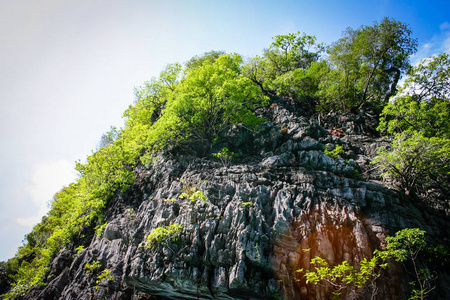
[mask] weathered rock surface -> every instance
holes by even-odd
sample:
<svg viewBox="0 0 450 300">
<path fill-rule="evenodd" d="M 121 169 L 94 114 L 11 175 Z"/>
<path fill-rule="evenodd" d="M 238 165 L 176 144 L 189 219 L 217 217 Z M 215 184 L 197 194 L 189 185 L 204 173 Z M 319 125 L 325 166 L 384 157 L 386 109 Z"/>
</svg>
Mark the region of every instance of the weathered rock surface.
<svg viewBox="0 0 450 300">
<path fill-rule="evenodd" d="M 331 134 L 315 120 L 295 115 L 276 103 L 266 115 L 268 120 L 252 138 L 245 132 L 248 142 L 245 146 L 238 128 L 230 137 L 230 144 L 236 146 L 232 151 L 244 153 L 227 168 L 214 159 L 162 156 L 149 167 L 139 166 L 135 171 L 136 177 L 134 185 L 125 193 L 119 194 L 110 201 L 107 216 L 108 223 L 102 236 L 93 238 L 89 246 L 77 254 L 67 250 L 60 253 L 53 263 L 52 278 L 44 289 L 33 291 L 32 299 L 156 299 L 160 297 L 172 299 L 330 299 L 329 289 L 307 285 L 296 270 L 310 269 L 309 260 L 317 255 L 325 258 L 332 264 L 346 260 L 351 264 L 371 256 L 374 250 L 380 248 L 386 236 L 406 227 L 419 227 L 427 231 L 431 238 L 447 244 L 450 238 L 449 227 L 448 206 L 439 210 L 424 207 L 412 202 L 395 190 L 383 185 L 370 162 L 378 146 L 386 143 L 387 139 L 367 135 L 366 127 L 348 119 L 343 125 L 346 135 L 340 138 Z M 408 284 L 402 267 L 394 264 L 383 276 L 379 283 L 378 299 L 396 299 L 405 297 Z M 167 226 L 175 223 L 184 224 L 178 240 L 169 239 L 154 249 L 144 247 L 146 236 L 159 226 Z M 100 271 L 109 270 L 114 279 L 96 283 L 98 274 L 87 274 L 84 265 L 100 260 Z M 448 271 L 438 274 L 442 279 L 435 294 L 436 299 L 449 299 Z M 333 159 L 323 153 L 326 145 L 341 145 L 345 151 L 344 158 Z M 179 197 L 188 187 L 202 191 L 208 198 L 204 201 Z"/>
</svg>

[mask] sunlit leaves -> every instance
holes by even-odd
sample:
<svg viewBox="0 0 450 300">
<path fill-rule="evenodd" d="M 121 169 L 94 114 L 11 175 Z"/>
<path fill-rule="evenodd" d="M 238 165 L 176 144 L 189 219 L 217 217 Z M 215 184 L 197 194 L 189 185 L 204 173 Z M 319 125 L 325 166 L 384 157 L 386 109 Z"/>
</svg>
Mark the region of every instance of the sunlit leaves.
<svg viewBox="0 0 450 300">
<path fill-rule="evenodd" d="M 30 263 L 23 263 L 19 268 L 16 276 L 14 285 L 21 288 L 13 289 L 11 293 L 23 292 L 36 284 L 42 284 L 48 269 L 49 264 L 57 252 L 76 238 L 84 228 L 89 227 L 93 228 L 101 223 L 103 210 L 109 198 L 119 190 L 124 191 L 131 183 L 134 177 L 132 170 L 141 151 L 143 142 L 142 137 L 136 130 L 143 128 L 137 125 L 134 129 L 123 132 L 111 144 L 107 143 L 90 156 L 84 164 L 78 162 L 76 168 L 80 173 L 78 180 L 56 194 L 50 210 L 47 216 L 43 218 L 42 222 L 35 226 L 29 236 L 29 241 L 23 248 L 19 249 L 17 256 L 24 259 L 33 258 Z"/>
<path fill-rule="evenodd" d="M 170 240 L 175 241 L 180 234 L 183 228 L 183 224 L 174 223 L 168 226 L 160 226 L 154 229 L 146 238 L 145 247 L 152 249 L 156 249 L 159 245 L 166 245 Z"/>
<path fill-rule="evenodd" d="M 284 35 L 278 35 L 274 37 L 271 46 L 265 50 L 262 57 L 257 56 L 251 59 L 244 67 L 244 74 L 254 82 L 267 94 L 277 93 L 285 96 L 289 95 L 297 97 L 306 94 L 310 96 L 317 85 L 315 71 L 305 71 L 310 68 L 312 64 L 318 60 L 320 55 L 324 50 L 323 45 L 316 42 L 315 36 L 311 36 L 304 33 L 297 32 Z M 293 88 L 296 91 L 289 91 Z M 295 87 L 290 84 L 294 83 Z"/>
<path fill-rule="evenodd" d="M 414 192 L 423 195 L 431 188 L 437 185 L 446 189 L 450 189 L 448 183 L 450 179 L 450 108 L 449 89 L 450 75 L 449 71 L 450 61 L 446 53 L 424 61 L 409 72 L 410 77 L 406 81 L 405 85 L 402 90 L 402 94 L 384 108 L 378 129 L 394 135 L 392 146 L 388 149 L 381 149 L 373 162 L 383 171 L 383 175 L 391 178 L 408 193 Z"/>
<path fill-rule="evenodd" d="M 252 126 L 261 121 L 252 113 L 256 105 L 260 105 L 264 98 L 261 91 L 246 77 L 242 76 L 241 71 L 242 58 L 235 54 L 221 56 L 212 61 L 206 60 L 201 65 L 189 71 L 186 76 L 180 83 L 174 96 L 168 101 L 160 119 L 154 125 L 148 139 L 147 144 L 152 147 L 159 149 L 167 145 L 171 142 L 180 142 L 187 139 L 191 140 L 211 141 L 215 138 L 232 124 L 241 123 Z"/>
<path fill-rule="evenodd" d="M 221 51 L 210 51 L 203 54 L 204 55 L 197 56 L 197 55 L 191 58 L 190 60 L 185 63 L 186 68 L 184 72 L 187 73 L 202 66 L 205 63 L 213 63 L 221 56 L 226 54 L 225 52 Z"/>
<path fill-rule="evenodd" d="M 412 262 L 412 267 L 415 280 L 409 284 L 415 287 L 413 288 L 411 297 L 408 299 L 425 299 L 430 292 L 436 287 L 433 284 L 435 277 L 427 267 L 420 267 L 418 257 L 426 251 L 431 248 L 427 243 L 425 237 L 425 231 L 415 228 L 407 228 L 397 232 L 394 236 L 385 237 L 387 244 L 384 250 L 379 252 L 379 256 L 385 259 L 393 258 L 397 261 L 402 262 L 408 261 Z"/>
<path fill-rule="evenodd" d="M 324 46 L 321 44 L 317 44 L 315 36 L 311 36 L 304 33 L 297 32 L 284 35 L 276 35 L 273 39 L 273 41 L 269 49 L 265 51 L 265 56 L 269 61 L 276 75 L 280 75 L 289 71 L 292 71 L 296 69 L 307 69 L 311 64 L 313 62 L 318 60 L 319 56 L 324 50 Z"/>
<path fill-rule="evenodd" d="M 380 275 L 379 273 L 381 260 L 376 254 L 369 260 L 365 258 L 359 263 L 359 268 L 355 268 L 346 261 L 332 267 L 330 267 L 328 261 L 321 257 L 317 256 L 310 261 L 310 265 L 314 265 L 314 269 L 305 273 L 306 282 L 316 285 L 323 281 L 328 283 L 333 286 L 335 291 L 334 295 L 339 295 L 342 290 L 349 288 L 355 291 L 364 287 L 367 283 L 375 281 Z"/>
<path fill-rule="evenodd" d="M 450 60 L 449 55 L 444 53 L 438 56 L 425 60 L 420 64 L 410 70 L 409 75 L 402 90 L 402 96 L 398 97 L 384 108 L 379 128 L 381 130 L 386 130 L 390 133 L 403 132 L 414 132 L 419 131 L 428 137 L 443 137 L 450 138 Z"/>
<path fill-rule="evenodd" d="M 410 95 L 414 95 L 414 97 L 417 102 L 430 101 L 437 98 L 444 99 L 450 99 L 450 57 L 448 53 L 443 53 L 426 59 L 417 66 L 413 67 L 408 73 L 409 77 L 405 81 L 405 92 Z"/>
<path fill-rule="evenodd" d="M 408 193 L 415 192 L 419 194 L 426 191 L 432 180 L 445 184 L 448 180 L 450 173 L 450 140 L 443 138 L 427 138 L 422 134 L 418 132 L 412 134 L 404 133 L 399 133 L 395 135 L 392 145 L 387 149 L 383 149 L 379 151 L 378 156 L 374 158 L 373 163 L 377 165 L 383 171 L 382 175 L 392 178 L 403 189 Z"/>
<path fill-rule="evenodd" d="M 386 244 L 384 248 L 380 250 L 375 250 L 371 259 L 362 259 L 358 265 L 354 267 L 346 261 L 331 267 L 328 261 L 321 257 L 317 256 L 310 261 L 311 266 L 315 267 L 311 270 L 298 270 L 298 273 L 305 273 L 306 282 L 314 285 L 328 283 L 333 289 L 333 294 L 336 298 L 345 292 L 352 294 L 352 299 L 358 299 L 361 290 L 370 283 L 372 286 L 372 300 L 377 292 L 376 281 L 382 274 L 380 271 L 387 268 L 393 260 L 404 263 L 411 262 L 414 273 L 415 281 L 411 283 L 415 287 L 412 291 L 411 299 L 423 299 L 434 289 L 433 282 L 434 277 L 431 271 L 425 266 L 421 268 L 419 266 L 418 255 L 427 251 L 435 249 L 428 245 L 425 238 L 425 231 L 415 228 L 406 228 L 399 231 L 393 236 L 386 237 Z"/>
<path fill-rule="evenodd" d="M 153 78 L 150 80 L 145 82 L 143 86 L 135 89 L 136 100 L 134 105 L 130 105 L 128 109 L 125 112 L 123 116 L 127 118 L 126 125 L 131 127 L 138 123 L 147 125 L 156 122 L 160 116 L 165 104 L 175 90 L 179 82 L 182 68 L 180 64 L 175 63 L 167 65 L 163 71 L 160 74 L 159 78 Z"/>
</svg>

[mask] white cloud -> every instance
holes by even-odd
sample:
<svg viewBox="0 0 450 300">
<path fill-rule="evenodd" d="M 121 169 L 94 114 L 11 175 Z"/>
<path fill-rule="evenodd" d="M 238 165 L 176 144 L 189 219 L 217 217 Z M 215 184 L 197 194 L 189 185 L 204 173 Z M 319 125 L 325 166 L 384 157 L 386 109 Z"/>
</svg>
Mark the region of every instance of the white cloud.
<svg viewBox="0 0 450 300">
<path fill-rule="evenodd" d="M 443 44 L 444 50 L 445 51 L 443 52 L 450 53 L 450 34 L 445 40 Z"/>
<path fill-rule="evenodd" d="M 440 25 L 440 27 L 441 31 L 449 30 L 450 28 L 450 23 L 446 21 Z"/>
<path fill-rule="evenodd" d="M 24 218 L 17 218 L 16 222 L 20 224 L 31 228 L 36 224 L 41 221 L 41 218 L 49 211 L 49 203 L 52 199 L 54 194 L 72 182 L 74 182 L 76 177 L 73 164 L 70 163 L 64 160 L 54 161 L 35 165 L 32 175 L 32 185 L 27 188 L 27 192 L 37 208 L 36 212 L 33 216 Z"/>
<path fill-rule="evenodd" d="M 445 52 L 450 54 L 450 23 L 446 21 L 439 26 L 440 32 L 436 34 L 428 41 L 422 46 L 420 46 L 416 54 L 412 56 L 411 60 L 413 65 L 419 64 L 423 59 L 440 54 Z"/>
</svg>

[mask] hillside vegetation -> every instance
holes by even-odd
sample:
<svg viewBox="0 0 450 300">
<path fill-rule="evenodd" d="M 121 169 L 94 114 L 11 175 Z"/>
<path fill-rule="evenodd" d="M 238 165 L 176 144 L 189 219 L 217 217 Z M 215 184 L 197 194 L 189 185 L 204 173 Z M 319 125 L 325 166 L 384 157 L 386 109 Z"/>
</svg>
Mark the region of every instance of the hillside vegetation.
<svg viewBox="0 0 450 300">
<path fill-rule="evenodd" d="M 95 235 L 100 235 L 105 227 L 104 212 L 112 196 L 125 191 L 133 183 L 135 166 L 151 164 L 162 150 L 193 153 L 199 157 L 209 157 L 227 146 L 224 135 L 233 125 L 252 131 L 266 121 L 255 113 L 258 108 L 269 106 L 274 98 L 290 101 L 308 116 L 330 113 L 353 113 L 368 107 L 380 115 L 379 134 L 392 136 L 392 144 L 379 152 L 374 162 L 386 178 L 412 198 L 421 201 L 437 198 L 448 201 L 450 177 L 450 56 L 445 53 L 427 59 L 416 66 L 411 66 L 409 59 L 416 52 L 417 42 L 406 24 L 386 17 L 382 22 L 354 29 L 348 28 L 339 40 L 328 46 L 318 42 L 315 37 L 300 32 L 275 36 L 269 47 L 259 56 L 246 60 L 239 54 L 213 51 L 192 58 L 183 65 L 176 63 L 167 65 L 158 78 L 153 78 L 135 90 L 136 100 L 124 113 L 125 125 L 121 129 L 113 128 L 102 136 L 99 148 L 83 161 L 75 164 L 79 175 L 76 181 L 55 194 L 49 212 L 31 231 L 15 256 L 1 266 L 1 283 L 7 298 L 25 294 L 34 286 L 47 284 L 51 260 L 64 248 L 77 248 Z"/>
</svg>

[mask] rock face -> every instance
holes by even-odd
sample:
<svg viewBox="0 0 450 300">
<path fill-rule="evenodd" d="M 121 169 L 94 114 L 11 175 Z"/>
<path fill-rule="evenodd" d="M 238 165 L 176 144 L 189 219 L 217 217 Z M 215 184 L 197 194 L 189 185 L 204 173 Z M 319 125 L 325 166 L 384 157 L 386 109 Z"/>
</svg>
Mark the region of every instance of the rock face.
<svg viewBox="0 0 450 300">
<path fill-rule="evenodd" d="M 387 143 L 388 139 L 371 136 L 367 124 L 360 125 L 362 118 L 343 122 L 340 137 L 333 135 L 334 125 L 325 128 L 320 125 L 318 120 L 299 116 L 291 109 L 275 104 L 263 112 L 268 121 L 253 136 L 239 128 L 231 129 L 228 142 L 232 151 L 244 153 L 227 167 L 213 159 L 164 155 L 151 165 L 136 167 L 134 185 L 127 191 L 112 198 L 106 213 L 108 223 L 101 237 L 96 237 L 79 253 L 65 249 L 54 259 L 50 282 L 45 288 L 34 290 L 29 296 L 33 299 L 271 299 L 330 299 L 331 288 L 307 285 L 298 269 L 312 269 L 309 262 L 315 255 L 325 258 L 333 265 L 345 260 L 353 264 L 370 257 L 375 249 L 380 249 L 386 236 L 406 227 L 419 227 L 427 231 L 432 239 L 447 243 L 450 239 L 448 209 L 434 210 L 412 202 L 397 191 L 384 185 L 370 162 L 378 146 Z M 407 296 L 408 278 L 402 266 L 394 263 L 378 281 L 378 299 L 397 299 Z M 156 228 L 172 224 L 183 224 L 178 235 L 165 238 L 153 247 L 145 247 L 146 237 Z M 448 270 L 439 272 L 438 288 L 433 296 L 437 299 L 449 299 Z M 345 151 L 344 158 L 333 159 L 322 152 L 327 146 L 341 145 Z M 207 199 L 180 197 L 182 193 L 191 195 L 200 190 Z M 86 264 L 97 261 L 100 265 L 97 270 L 87 273 Z M 321 124 L 337 122 L 330 117 L 320 120 Z M 107 273 L 112 277 L 103 280 L 97 276 Z"/>
</svg>

